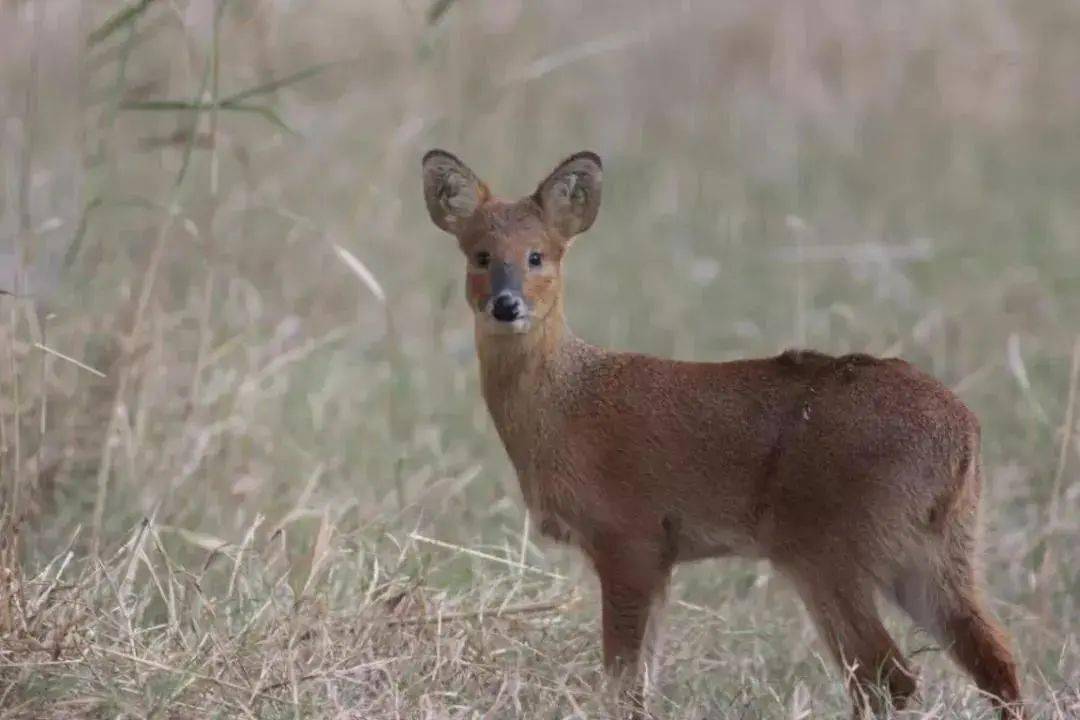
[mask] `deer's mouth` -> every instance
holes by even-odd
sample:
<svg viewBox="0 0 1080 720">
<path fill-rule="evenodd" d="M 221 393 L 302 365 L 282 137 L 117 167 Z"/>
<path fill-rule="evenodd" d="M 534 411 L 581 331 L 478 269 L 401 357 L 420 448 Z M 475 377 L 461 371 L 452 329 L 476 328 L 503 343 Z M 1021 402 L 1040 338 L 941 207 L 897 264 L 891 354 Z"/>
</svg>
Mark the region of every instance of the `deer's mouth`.
<svg viewBox="0 0 1080 720">
<path fill-rule="evenodd" d="M 478 313 L 478 321 L 485 333 L 493 335 L 514 335 L 527 333 L 531 329 L 532 323 L 532 319 L 531 312 L 511 320 L 499 320 L 487 312 Z"/>
<path fill-rule="evenodd" d="M 531 328 L 532 312 L 527 302 L 519 294 L 507 291 L 503 291 L 489 299 L 485 306 L 480 312 L 481 318 L 486 330 L 494 334 L 519 334 L 527 332 Z"/>
</svg>

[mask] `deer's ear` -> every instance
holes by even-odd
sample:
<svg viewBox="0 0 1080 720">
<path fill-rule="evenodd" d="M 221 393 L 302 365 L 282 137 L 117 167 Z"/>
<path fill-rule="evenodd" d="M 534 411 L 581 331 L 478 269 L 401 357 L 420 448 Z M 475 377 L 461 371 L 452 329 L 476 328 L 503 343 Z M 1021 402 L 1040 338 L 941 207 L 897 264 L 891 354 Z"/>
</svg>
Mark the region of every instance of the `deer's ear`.
<svg viewBox="0 0 1080 720">
<path fill-rule="evenodd" d="M 566 158 L 539 186 L 533 197 L 541 208 L 546 223 L 568 240 L 585 231 L 592 225 L 597 215 L 601 201 L 602 163 L 598 155 L 589 151 L 583 151 Z"/>
<path fill-rule="evenodd" d="M 450 233 L 456 233 L 463 221 L 469 218 L 490 195 L 488 188 L 468 167 L 452 154 L 442 150 L 435 149 L 428 152 L 423 157 L 422 164 L 425 201 L 432 220 L 440 228 Z"/>
</svg>

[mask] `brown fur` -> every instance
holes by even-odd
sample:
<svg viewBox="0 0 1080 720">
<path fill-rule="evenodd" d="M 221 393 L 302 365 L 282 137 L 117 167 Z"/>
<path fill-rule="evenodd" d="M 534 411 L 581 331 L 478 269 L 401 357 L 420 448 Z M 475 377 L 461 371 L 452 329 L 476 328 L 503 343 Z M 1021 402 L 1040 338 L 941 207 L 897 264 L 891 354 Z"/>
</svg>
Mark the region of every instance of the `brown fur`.
<svg viewBox="0 0 1080 720">
<path fill-rule="evenodd" d="M 531 248 L 544 252 L 547 269 L 528 274 L 522 293 L 534 309 L 534 322 L 521 334 L 494 333 L 483 315 L 485 287 L 481 279 L 469 282 L 469 305 L 478 310 L 476 338 L 484 397 L 517 474 L 526 503 L 544 534 L 579 546 L 592 561 L 601 581 L 605 666 L 636 695 L 650 617 L 676 563 L 730 554 L 767 558 L 792 579 L 836 661 L 844 666 L 856 709 L 883 707 L 883 696 L 900 708 L 915 690 L 914 676 L 880 620 L 873 596 L 881 590 L 951 649 L 954 658 L 1001 707 L 1003 717 L 1020 717 L 1020 692 L 1015 665 L 1004 633 L 982 603 L 974 559 L 979 485 L 979 425 L 973 414 L 941 384 L 905 362 L 860 355 L 835 356 L 792 350 L 773 358 L 723 363 L 682 362 L 600 349 L 577 338 L 568 330 L 563 310 L 561 261 L 571 239 L 558 229 L 587 230 L 599 202 L 600 160 L 589 154 L 565 161 L 532 197 L 510 204 L 486 195 L 457 222 L 455 232 L 466 255 L 482 248 L 501 261 L 520 263 Z M 570 168 L 593 176 L 567 184 L 553 201 L 546 193 L 563 178 Z M 583 181 L 588 191 L 568 201 L 565 189 Z"/>
</svg>

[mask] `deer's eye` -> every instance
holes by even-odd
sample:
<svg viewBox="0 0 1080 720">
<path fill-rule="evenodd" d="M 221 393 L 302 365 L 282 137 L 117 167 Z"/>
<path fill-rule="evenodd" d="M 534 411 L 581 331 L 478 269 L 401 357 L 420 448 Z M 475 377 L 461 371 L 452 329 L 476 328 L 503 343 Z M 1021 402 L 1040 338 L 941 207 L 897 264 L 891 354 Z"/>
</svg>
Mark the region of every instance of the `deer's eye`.
<svg viewBox="0 0 1080 720">
<path fill-rule="evenodd" d="M 537 251 L 531 251 L 528 256 L 528 262 L 529 266 L 534 268 L 542 266 L 542 254 Z"/>
<path fill-rule="evenodd" d="M 481 251 L 477 253 L 476 252 L 475 261 L 478 267 L 483 268 L 487 268 L 490 264 L 490 253 L 486 251 Z"/>
</svg>

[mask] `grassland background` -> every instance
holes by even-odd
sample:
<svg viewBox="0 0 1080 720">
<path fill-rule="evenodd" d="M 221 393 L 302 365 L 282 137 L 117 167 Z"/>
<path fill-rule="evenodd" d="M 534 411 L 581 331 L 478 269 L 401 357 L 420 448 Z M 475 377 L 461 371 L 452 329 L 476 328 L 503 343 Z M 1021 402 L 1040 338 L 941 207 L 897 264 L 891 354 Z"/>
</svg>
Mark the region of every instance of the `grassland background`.
<svg viewBox="0 0 1080 720">
<path fill-rule="evenodd" d="M 995 608 L 1016 637 L 1026 687 L 1041 717 L 1080 715 L 1079 409 L 1074 407 L 1080 343 L 1080 7 L 1074 2 L 644 2 L 188 0 L 136 3 L 15 0 L 0 4 L 0 291 L 0 388 L 0 717 L 560 718 L 593 716 L 599 664 L 596 582 L 575 553 L 532 543 L 513 476 L 481 401 L 457 247 L 430 224 L 420 198 L 419 155 L 435 145 L 457 152 L 502 195 L 526 194 L 563 154 L 591 147 L 606 160 L 602 215 L 569 256 L 568 316 L 576 332 L 595 343 L 685 358 L 719 360 L 772 353 L 789 346 L 902 355 L 944 380 L 980 415 L 985 438 L 985 564 Z M 658 712 L 667 717 L 842 717 L 847 701 L 792 593 L 761 563 L 728 560 L 678 570 Z M 892 614 L 890 624 L 922 670 L 922 704 L 908 717 L 988 717 L 988 706 L 930 642 Z M 342 262 L 332 245 L 349 249 L 378 279 L 384 302 Z M 39 348 L 40 344 L 100 370 L 103 378 Z"/>
</svg>

